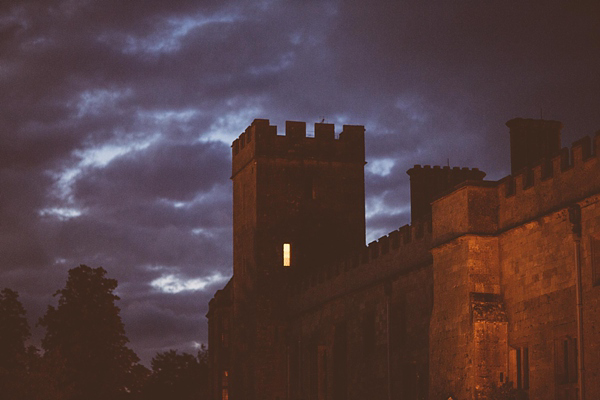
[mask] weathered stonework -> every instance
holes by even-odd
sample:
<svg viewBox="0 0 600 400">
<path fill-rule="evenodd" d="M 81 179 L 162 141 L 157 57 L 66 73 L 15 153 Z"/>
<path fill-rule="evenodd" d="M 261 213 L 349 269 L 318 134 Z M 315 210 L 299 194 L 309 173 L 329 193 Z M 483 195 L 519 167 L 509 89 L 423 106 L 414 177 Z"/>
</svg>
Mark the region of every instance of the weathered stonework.
<svg viewBox="0 0 600 400">
<path fill-rule="evenodd" d="M 498 181 L 484 181 L 480 170 L 416 166 L 410 170 L 413 222 L 364 247 L 364 128 L 348 125 L 336 140 L 333 125 L 315 124 L 315 137 L 305 137 L 305 123 L 287 122 L 285 136 L 279 136 L 267 120 L 257 120 L 232 144 L 234 200 L 234 272 L 231 281 L 211 300 L 208 317 L 213 399 L 331 400 L 354 399 L 485 399 L 500 385 L 512 384 L 533 399 L 574 399 L 581 384 L 577 363 L 583 341 L 585 395 L 588 400 L 600 398 L 600 248 L 600 136 L 580 140 L 570 149 L 560 149 L 560 122 L 518 119 L 510 120 L 513 174 Z M 576 291 L 577 259 L 582 270 L 582 331 L 578 332 Z M 282 243 L 291 244 L 291 267 L 282 266 Z"/>
</svg>

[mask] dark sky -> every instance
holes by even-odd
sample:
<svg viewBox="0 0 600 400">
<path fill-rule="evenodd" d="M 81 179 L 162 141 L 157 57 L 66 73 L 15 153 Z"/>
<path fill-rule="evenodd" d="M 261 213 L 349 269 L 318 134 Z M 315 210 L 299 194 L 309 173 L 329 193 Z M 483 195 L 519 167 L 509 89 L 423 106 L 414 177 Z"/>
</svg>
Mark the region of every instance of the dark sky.
<svg viewBox="0 0 600 400">
<path fill-rule="evenodd" d="M 0 286 L 18 290 L 32 326 L 55 299 L 51 294 L 64 286 L 68 270 L 78 265 L 103 266 L 119 283 L 121 313 L 132 347 L 146 363 L 158 351 L 174 348 L 190 352 L 207 339 L 205 314 L 210 297 L 231 276 L 231 224 L 230 142 L 256 118 L 268 118 L 282 130 L 285 120 L 335 123 L 338 133 L 343 123 L 366 126 L 367 237 L 370 241 L 409 222 L 408 168 L 421 164 L 479 167 L 495 180 L 509 173 L 508 130 L 503 123 L 514 117 L 545 118 L 563 121 L 563 146 L 600 129 L 600 8 L 598 1 L 444 0 L 387 1 L 133 0 L 5 0 L 0 3 Z M 34 327 L 33 344 L 37 344 L 44 331 Z"/>
</svg>

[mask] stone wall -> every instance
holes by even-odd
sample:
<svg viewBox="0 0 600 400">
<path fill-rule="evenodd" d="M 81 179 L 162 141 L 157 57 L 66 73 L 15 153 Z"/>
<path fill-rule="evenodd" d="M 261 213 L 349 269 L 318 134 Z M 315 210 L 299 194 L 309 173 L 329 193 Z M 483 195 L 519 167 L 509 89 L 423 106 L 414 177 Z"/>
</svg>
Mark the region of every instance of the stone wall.
<svg viewBox="0 0 600 400">
<path fill-rule="evenodd" d="M 584 348 L 587 400 L 600 398 L 600 277 L 600 137 L 582 139 L 550 160 L 529 160 L 517 174 L 497 181 L 466 181 L 432 201 L 432 216 L 393 232 L 366 246 L 348 246 L 344 238 L 344 255 L 332 261 L 322 257 L 309 268 L 281 269 L 277 264 L 282 257 L 273 249 L 282 234 L 270 225 L 280 223 L 278 215 L 311 205 L 316 196 L 301 197 L 297 177 L 314 168 L 322 178 L 348 174 L 340 187 L 351 184 L 359 174 L 343 165 L 346 161 L 361 168 L 365 148 L 353 139 L 362 138 L 362 127 L 347 127 L 342 137 L 335 139 L 331 125 L 315 125 L 315 138 L 307 138 L 303 123 L 290 123 L 285 137 L 278 136 L 266 120 L 258 120 L 233 144 L 235 187 L 234 212 L 247 215 L 235 220 L 234 292 L 219 291 L 210 306 L 211 363 L 220 367 L 241 365 L 236 377 L 240 388 L 251 388 L 252 392 L 234 392 L 232 398 L 341 400 L 384 399 L 487 399 L 493 387 L 508 383 L 523 389 L 531 399 L 572 399 L 578 389 L 577 346 Z M 219 320 L 231 316 L 236 334 L 233 357 L 226 361 L 224 349 L 212 347 L 222 331 Z M 582 273 L 584 343 L 578 342 L 576 291 L 576 270 L 579 259 Z M 574 233 L 573 206 L 581 212 L 581 234 Z M 310 237 L 298 222 L 288 234 L 292 243 L 294 228 L 304 237 Z M 258 156 L 265 157 L 255 171 L 250 163 Z M 352 232 L 362 230 L 364 219 L 352 224 Z M 325 208 L 335 208 L 337 193 Z M 329 224 L 334 231 L 345 224 Z M 243 207 L 249 197 L 251 210 Z M 318 239 L 326 248 L 330 241 Z M 215 382 L 215 399 L 220 396 Z M 329 235 L 340 241 L 343 235 Z M 296 187 L 281 189 L 285 183 Z M 316 243 L 305 248 L 318 249 Z"/>
<path fill-rule="evenodd" d="M 395 253 L 386 262 L 395 265 L 396 274 L 383 280 L 376 280 L 338 296 L 332 296 L 315 307 L 304 309 L 293 316 L 289 340 L 298 348 L 299 355 L 294 360 L 297 373 L 291 379 L 297 379 L 291 398 L 316 399 L 386 399 L 390 390 L 393 398 L 426 399 L 428 389 L 428 326 L 432 303 L 432 280 L 430 264 L 404 270 L 402 257 Z M 342 325 L 344 333 L 343 340 L 338 333 Z M 376 263 L 369 263 L 368 267 L 377 268 Z M 341 340 L 344 348 L 338 351 Z M 331 360 L 328 364 L 324 359 Z"/>
<path fill-rule="evenodd" d="M 508 381 L 526 390 L 533 398 L 566 399 L 577 392 L 577 336 L 575 284 L 576 268 L 576 251 L 573 224 L 569 217 L 569 208 L 580 205 L 582 217 L 581 262 L 583 276 L 584 348 L 588 396 L 598 396 L 597 379 L 600 368 L 598 351 L 599 305 L 600 287 L 594 285 L 592 245 L 600 227 L 600 213 L 597 204 L 600 191 L 599 135 L 592 142 L 589 138 L 576 142 L 571 150 L 563 149 L 562 154 L 516 176 L 511 176 L 497 182 L 466 183 L 433 202 L 433 250 L 434 306 L 430 326 L 430 353 L 431 397 L 454 395 L 458 398 L 485 398 L 487 389 Z M 474 298 L 488 297 L 486 309 L 497 303 L 503 317 L 477 314 L 476 310 L 481 307 Z M 490 354 L 490 349 L 506 348 L 504 363 L 500 353 Z"/>
</svg>

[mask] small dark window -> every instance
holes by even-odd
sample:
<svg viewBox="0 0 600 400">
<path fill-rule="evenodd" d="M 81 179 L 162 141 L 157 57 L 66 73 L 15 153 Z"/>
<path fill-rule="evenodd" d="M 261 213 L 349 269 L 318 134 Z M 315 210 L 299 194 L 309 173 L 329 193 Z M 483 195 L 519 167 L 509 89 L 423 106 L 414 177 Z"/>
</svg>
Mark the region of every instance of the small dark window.
<svg viewBox="0 0 600 400">
<path fill-rule="evenodd" d="M 593 237 L 593 235 L 590 239 L 591 258 L 592 276 L 594 286 L 600 286 L 600 236 Z"/>
<path fill-rule="evenodd" d="M 509 376 L 511 381 L 515 384 L 516 388 L 525 390 L 529 389 L 529 354 L 528 347 L 522 346 L 524 347 L 511 347 L 509 356 L 510 362 L 509 370 L 510 374 Z"/>
<path fill-rule="evenodd" d="M 304 195 L 306 199 L 310 199 L 315 200 L 317 197 L 317 192 L 315 187 L 314 176 L 313 178 L 312 176 L 307 178 L 304 182 Z"/>
<path fill-rule="evenodd" d="M 365 355 L 371 354 L 375 347 L 376 335 L 376 328 L 375 324 L 376 322 L 375 315 L 374 311 L 370 310 L 370 311 L 365 312 L 363 319 L 363 344 Z"/>
<path fill-rule="evenodd" d="M 574 338 L 566 337 L 556 341 L 555 346 L 555 355 L 556 379 L 558 384 L 568 384 L 577 383 L 578 378 L 577 363 L 577 340 Z"/>
<path fill-rule="evenodd" d="M 578 390 L 578 372 L 577 349 L 577 339 L 569 337 L 564 337 L 559 339 L 555 340 L 555 371 L 556 393 L 556 399 L 561 400 L 568 400 L 576 397 Z"/>
</svg>

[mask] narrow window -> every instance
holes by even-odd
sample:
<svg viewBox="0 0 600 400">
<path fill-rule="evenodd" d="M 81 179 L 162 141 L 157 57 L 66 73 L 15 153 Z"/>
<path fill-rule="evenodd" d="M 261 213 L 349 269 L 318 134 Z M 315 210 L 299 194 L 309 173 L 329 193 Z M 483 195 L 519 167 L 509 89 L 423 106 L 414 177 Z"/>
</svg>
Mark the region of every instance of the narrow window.
<svg viewBox="0 0 600 400">
<path fill-rule="evenodd" d="M 594 286 L 600 286 L 600 237 L 595 237 L 591 236 L 590 239 L 591 256 L 592 276 Z"/>
<path fill-rule="evenodd" d="M 555 371 L 556 393 L 556 398 L 560 400 L 576 398 L 578 389 L 577 350 L 577 343 L 576 339 L 569 337 L 566 337 L 555 340 Z"/>
<path fill-rule="evenodd" d="M 529 389 L 529 356 L 528 347 L 514 347 L 510 349 L 509 360 L 510 361 L 509 366 L 510 380 L 515 384 L 517 389 L 521 389 L 525 390 Z"/>
<path fill-rule="evenodd" d="M 569 348 L 568 344 L 569 344 L 568 340 L 564 339 L 563 342 L 563 374 L 561 381 L 563 381 L 560 383 L 569 383 L 569 378 L 568 380 L 569 374 Z"/>
<path fill-rule="evenodd" d="M 229 400 L 229 392 L 228 387 L 229 381 L 228 383 L 229 378 L 229 374 L 227 370 L 223 370 L 222 381 L 222 388 L 221 392 L 222 394 L 221 399 L 224 400 Z"/>
<path fill-rule="evenodd" d="M 348 353 L 347 323 L 344 320 L 335 326 L 332 360 L 333 368 L 333 400 L 342 400 L 347 398 L 347 378 L 348 360 L 347 351 Z"/>
<path fill-rule="evenodd" d="M 313 177 L 309 177 L 305 180 L 304 185 L 304 189 L 305 195 L 304 195 L 306 199 L 310 199 L 315 200 L 317 197 L 317 193 L 314 182 L 314 178 Z"/>
<path fill-rule="evenodd" d="M 517 380 L 516 385 L 517 383 L 517 388 L 520 389 L 522 388 L 522 370 L 521 349 L 517 349 L 516 352 L 517 373 Z"/>
<path fill-rule="evenodd" d="M 529 389 L 529 360 L 528 347 L 523 347 L 522 350 L 522 374 L 523 384 L 522 388 L 525 389 Z"/>
<path fill-rule="evenodd" d="M 318 359 L 317 364 L 318 371 L 317 373 L 318 379 L 317 383 L 318 387 L 318 400 L 327 400 L 327 387 L 328 389 L 327 374 L 328 370 L 327 363 L 327 348 L 323 345 L 319 345 L 317 350 L 318 352 Z"/>
<path fill-rule="evenodd" d="M 364 314 L 363 320 L 363 346 L 364 352 L 366 356 L 370 356 L 375 349 L 376 335 L 376 320 L 374 311 L 369 311 Z"/>
<path fill-rule="evenodd" d="M 223 387 L 228 387 L 228 376 L 229 378 L 228 370 L 224 370 L 223 373 L 223 378 L 222 383 Z"/>
<path fill-rule="evenodd" d="M 291 265 L 291 244 L 289 243 L 284 243 L 283 246 L 283 266 L 286 267 L 290 267 Z"/>
</svg>

